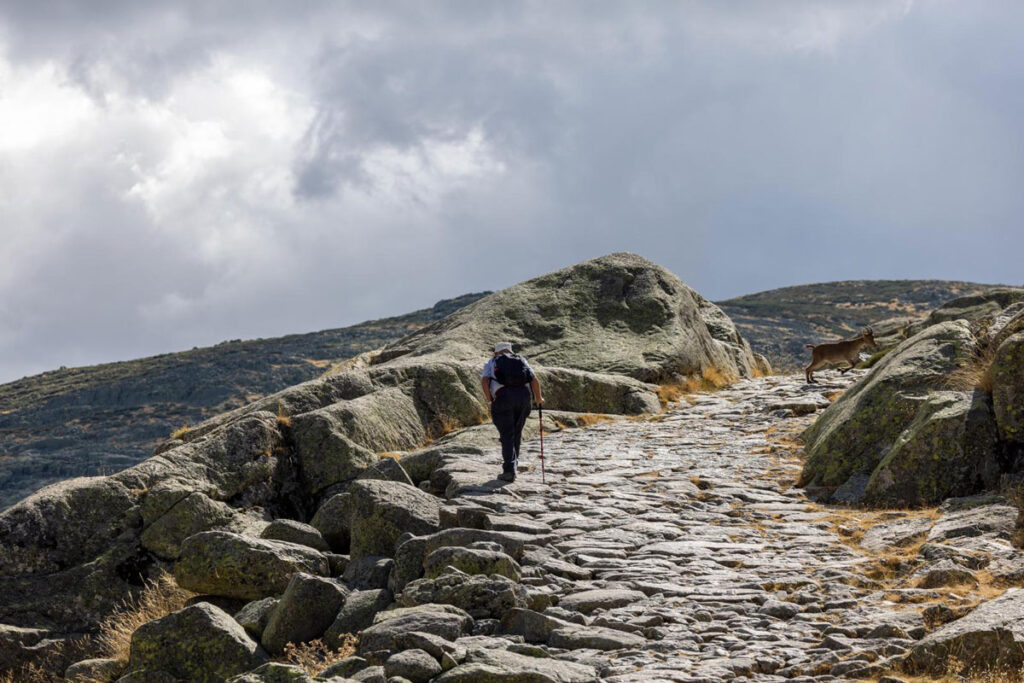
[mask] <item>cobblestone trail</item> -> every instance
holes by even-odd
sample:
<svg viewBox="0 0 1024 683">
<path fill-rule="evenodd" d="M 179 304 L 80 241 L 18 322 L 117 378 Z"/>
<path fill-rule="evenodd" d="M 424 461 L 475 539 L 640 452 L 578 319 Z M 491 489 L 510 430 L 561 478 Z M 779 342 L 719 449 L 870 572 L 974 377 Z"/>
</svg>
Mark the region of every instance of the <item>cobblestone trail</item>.
<svg viewBox="0 0 1024 683">
<path fill-rule="evenodd" d="M 552 528 L 553 541 L 527 546 L 523 583 L 558 594 L 559 604 L 544 613 L 587 626 L 559 645 L 569 651 L 559 657 L 596 666 L 606 681 L 782 680 L 813 676 L 818 680 L 863 676 L 883 669 L 887 658 L 903 654 L 924 632 L 920 611 L 887 601 L 863 572 L 869 558 L 841 542 L 829 513 L 809 502 L 800 490 L 790 487 L 800 468 L 790 439 L 812 421 L 814 410 L 828 404 L 826 394 L 844 389 L 857 377 L 855 372 L 842 378 L 837 374 L 814 388 L 787 376 L 745 380 L 724 391 L 694 396 L 659 416 L 644 420 L 618 419 L 584 429 L 567 430 L 546 436 L 547 486 L 541 484 L 536 441 L 524 446 L 524 464 L 531 468 L 508 487 L 487 490 L 500 456 L 487 458 L 496 465 L 452 467 L 448 496 L 456 505 L 477 504 Z"/>
</svg>

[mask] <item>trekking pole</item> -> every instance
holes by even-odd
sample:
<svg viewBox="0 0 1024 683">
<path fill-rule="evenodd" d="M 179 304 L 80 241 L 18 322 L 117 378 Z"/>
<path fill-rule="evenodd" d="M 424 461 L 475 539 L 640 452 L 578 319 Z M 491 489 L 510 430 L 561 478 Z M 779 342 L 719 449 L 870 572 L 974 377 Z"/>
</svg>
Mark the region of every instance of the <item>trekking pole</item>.
<svg viewBox="0 0 1024 683">
<path fill-rule="evenodd" d="M 542 483 L 546 483 L 545 464 L 543 438 L 543 409 L 541 405 L 538 405 L 539 417 L 540 452 L 540 456 L 542 472 Z"/>
</svg>

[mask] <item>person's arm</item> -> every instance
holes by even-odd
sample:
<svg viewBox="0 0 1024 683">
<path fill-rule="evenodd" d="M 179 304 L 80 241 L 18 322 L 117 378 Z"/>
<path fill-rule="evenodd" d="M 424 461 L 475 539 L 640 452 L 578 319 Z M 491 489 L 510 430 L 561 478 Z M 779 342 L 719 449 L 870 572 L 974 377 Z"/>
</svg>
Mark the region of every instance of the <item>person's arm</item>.
<svg viewBox="0 0 1024 683">
<path fill-rule="evenodd" d="M 535 374 L 531 380 L 531 387 L 535 401 L 538 406 L 542 406 L 544 402 L 539 381 Z"/>
<path fill-rule="evenodd" d="M 491 394 L 491 390 L 490 386 L 491 378 L 484 376 L 486 377 L 482 377 L 481 382 L 482 389 L 488 403 L 493 403 L 493 398 Z"/>
</svg>

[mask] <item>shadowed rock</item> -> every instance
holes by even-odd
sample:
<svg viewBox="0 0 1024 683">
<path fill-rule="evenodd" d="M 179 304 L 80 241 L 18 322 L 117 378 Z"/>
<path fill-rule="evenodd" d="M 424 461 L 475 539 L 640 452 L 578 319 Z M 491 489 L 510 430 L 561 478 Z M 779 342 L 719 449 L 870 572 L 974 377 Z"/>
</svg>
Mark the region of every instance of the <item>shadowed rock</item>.
<svg viewBox="0 0 1024 683">
<path fill-rule="evenodd" d="M 392 596 L 389 590 L 383 589 L 354 591 L 348 596 L 333 622 L 324 635 L 324 641 L 329 647 L 334 648 L 341 647 L 344 635 L 358 633 L 372 624 L 375 616 L 389 606 L 392 602 Z"/>
<path fill-rule="evenodd" d="M 261 643 L 271 654 L 279 654 L 287 643 L 302 643 L 320 637 L 331 624 L 345 600 L 348 590 L 334 581 L 302 573 L 293 576 L 280 600 L 273 610 L 261 637 Z"/>
<path fill-rule="evenodd" d="M 1024 445 L 1024 332 L 1019 332 L 1011 335 L 999 345 L 993 363 L 993 400 L 996 419 L 1002 438 L 1018 445 Z"/>
</svg>

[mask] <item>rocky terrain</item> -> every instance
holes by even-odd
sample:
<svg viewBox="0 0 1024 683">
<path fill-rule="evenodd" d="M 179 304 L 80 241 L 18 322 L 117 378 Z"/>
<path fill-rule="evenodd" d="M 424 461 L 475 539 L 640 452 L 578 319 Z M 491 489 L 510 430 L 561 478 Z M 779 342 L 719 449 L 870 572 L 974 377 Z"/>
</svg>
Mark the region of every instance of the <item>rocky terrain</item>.
<svg viewBox="0 0 1024 683">
<path fill-rule="evenodd" d="M 486 294 L 470 294 L 439 302 L 431 308 L 392 318 L 371 321 L 350 327 L 269 339 L 224 342 L 215 346 L 130 361 L 78 368 L 64 368 L 0 385 L 0 510 L 44 485 L 76 476 L 115 473 L 150 456 L 155 445 L 174 431 L 322 374 L 334 363 L 377 348 L 442 318 Z"/>
<path fill-rule="evenodd" d="M 928 320 L 867 371 L 821 372 L 822 384 L 810 386 L 795 376 L 771 376 L 724 313 L 663 269 L 632 254 L 615 254 L 546 275 L 493 294 L 380 350 L 360 355 L 327 374 L 208 420 L 159 445 L 153 458 L 113 476 L 77 479 L 50 486 L 0 514 L 0 663 L 17 681 L 32 665 L 82 681 L 608 681 L 834 680 L 1024 667 L 1024 571 L 1012 488 L 1017 480 L 1024 380 L 1024 305 L 958 304 L 972 322 Z M 530 357 L 546 390 L 546 469 L 542 482 L 537 439 L 529 442 L 516 483 L 496 481 L 499 456 L 477 381 L 489 340 L 508 337 Z M 132 623 L 123 649 L 106 638 L 115 613 L 129 614 L 169 581 L 194 597 Z M 732 385 L 713 393 L 679 394 L 694 378 L 726 378 Z M 881 509 L 831 506 L 847 494 Z"/>
<path fill-rule="evenodd" d="M 925 318 L 933 310 L 951 300 L 980 295 L 999 287 L 975 283 L 939 280 L 856 280 L 799 285 L 755 293 L 715 303 L 735 322 L 738 329 L 756 351 L 765 355 L 775 368 L 796 370 L 807 364 L 808 356 L 803 344 L 814 344 L 856 336 L 865 326 L 881 327 L 882 331 L 888 333 Z"/>
<path fill-rule="evenodd" d="M 434 307 L 393 318 L 371 321 L 351 327 L 270 339 L 225 342 L 215 346 L 131 361 L 53 371 L 0 386 L 0 510 L 47 484 L 76 476 L 114 473 L 144 460 L 168 434 L 293 385 L 317 377 L 333 365 L 407 335 L 482 297 L 487 293 L 466 295 L 439 302 Z M 795 368 L 807 362 L 804 344 L 853 335 L 864 325 L 872 325 L 895 344 L 908 325 L 921 322 L 934 308 L 956 297 L 968 307 L 977 307 L 979 293 L 993 307 L 1001 300 L 987 296 L 991 286 L 951 281 L 873 281 L 822 283 L 765 291 L 718 303 L 757 352 L 766 355 L 775 368 Z"/>
</svg>

